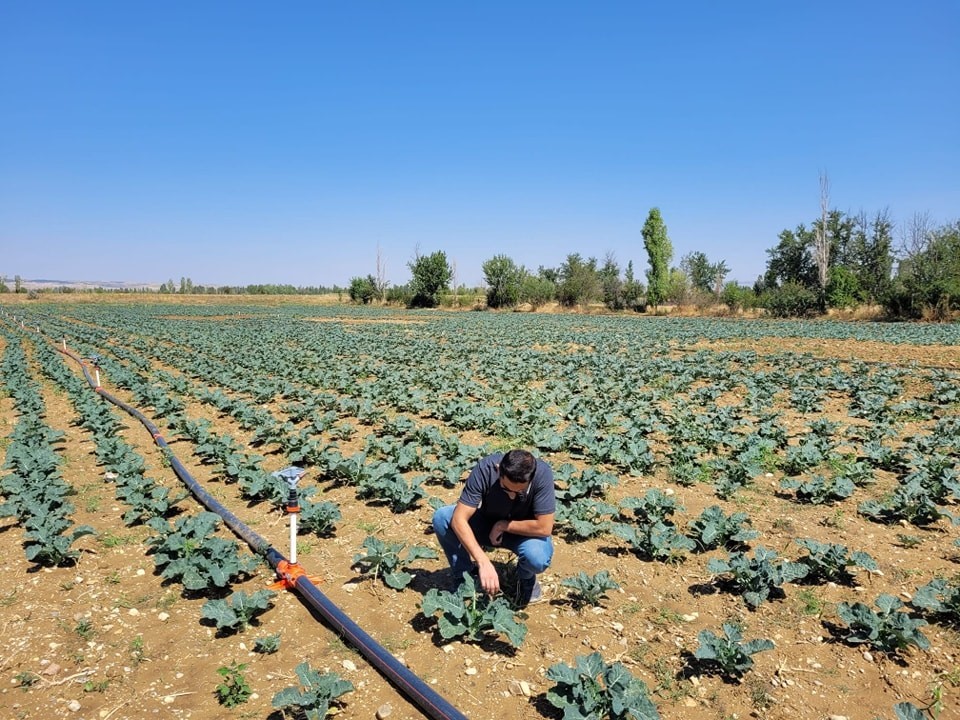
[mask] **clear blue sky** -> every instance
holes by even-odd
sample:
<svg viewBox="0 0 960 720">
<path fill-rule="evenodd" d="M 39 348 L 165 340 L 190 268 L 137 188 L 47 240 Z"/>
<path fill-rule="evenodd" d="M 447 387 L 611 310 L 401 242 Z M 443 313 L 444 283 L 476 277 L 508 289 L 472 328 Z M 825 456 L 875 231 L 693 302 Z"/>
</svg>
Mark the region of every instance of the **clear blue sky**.
<svg viewBox="0 0 960 720">
<path fill-rule="evenodd" d="M 640 230 L 651 207 L 660 207 L 674 247 L 674 265 L 691 250 L 728 263 L 732 278 L 751 283 L 762 270 L 780 231 L 819 216 L 819 173 L 828 172 L 833 207 L 850 212 L 888 210 L 898 223 L 924 211 L 937 223 L 960 218 L 960 4 L 957 0 L 657 3 L 564 1 L 404 2 L 22 2 L 0 0 L 0 275 L 39 279 L 158 282 L 188 276 L 197 284 L 346 285 L 351 277 L 375 272 L 378 245 L 391 283 L 406 283 L 414 254 L 445 250 L 462 284 L 480 284 L 482 261 L 501 253 L 530 268 L 559 266 L 569 253 L 634 262 L 638 277 L 648 267 Z"/>
</svg>

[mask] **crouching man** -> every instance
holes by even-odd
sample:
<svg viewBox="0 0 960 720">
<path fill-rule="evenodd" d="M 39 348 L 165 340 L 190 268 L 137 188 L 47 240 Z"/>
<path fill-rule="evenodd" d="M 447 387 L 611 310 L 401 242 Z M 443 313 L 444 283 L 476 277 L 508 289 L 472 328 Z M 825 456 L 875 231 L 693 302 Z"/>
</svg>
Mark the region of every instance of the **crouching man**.
<svg viewBox="0 0 960 720">
<path fill-rule="evenodd" d="M 501 546 L 517 554 L 517 585 L 513 600 L 519 608 L 545 599 L 536 576 L 548 567 L 553 555 L 552 536 L 556 506 L 554 479 L 550 466 L 525 450 L 515 449 L 505 453 L 495 453 L 480 460 L 469 475 L 457 504 L 438 508 L 433 517 L 433 526 L 456 579 L 461 579 L 464 572 L 474 572 L 482 589 L 492 596 L 501 591 L 500 577 L 484 550 Z"/>
</svg>

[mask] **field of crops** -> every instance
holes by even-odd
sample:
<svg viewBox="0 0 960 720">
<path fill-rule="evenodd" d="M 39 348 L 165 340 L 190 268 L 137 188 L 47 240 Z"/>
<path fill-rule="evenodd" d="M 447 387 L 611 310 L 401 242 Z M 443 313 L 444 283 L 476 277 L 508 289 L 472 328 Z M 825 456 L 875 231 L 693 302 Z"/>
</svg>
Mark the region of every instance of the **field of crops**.
<svg viewBox="0 0 960 720">
<path fill-rule="evenodd" d="M 602 717 L 673 718 L 960 718 L 960 326 L 426 311 L 214 303 L 195 305 L 27 304 L 0 308 L 0 494 L 1 622 L 7 642 L 0 654 L 0 715 L 15 718 L 282 718 L 279 706 L 295 697 L 320 712 L 328 701 L 343 717 L 422 718 L 422 714 L 290 592 L 266 592 L 272 572 L 186 493 L 145 427 L 99 397 L 58 347 L 71 349 L 98 370 L 104 388 L 154 420 L 175 455 L 219 502 L 284 553 L 288 548 L 285 482 L 270 473 L 294 465 L 305 469 L 298 548 L 302 565 L 332 601 L 448 701 L 470 718 Z M 471 463 L 489 451 L 525 446 L 552 464 L 558 483 L 556 557 L 543 579 L 549 601 L 504 617 L 505 602 L 454 594 L 429 523 L 434 506 L 454 502 Z M 497 553 L 504 577 L 513 573 L 509 553 Z M 323 691 L 304 700 L 308 681 Z"/>
</svg>

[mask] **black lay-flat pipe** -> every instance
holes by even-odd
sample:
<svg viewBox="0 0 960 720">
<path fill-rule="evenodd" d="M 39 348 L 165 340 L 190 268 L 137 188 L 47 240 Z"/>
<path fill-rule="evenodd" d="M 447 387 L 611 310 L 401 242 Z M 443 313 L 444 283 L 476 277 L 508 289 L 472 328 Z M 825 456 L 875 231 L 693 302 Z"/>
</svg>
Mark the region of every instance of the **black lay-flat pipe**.
<svg viewBox="0 0 960 720">
<path fill-rule="evenodd" d="M 466 720 L 466 716 L 433 690 L 420 678 L 402 664 L 331 601 L 304 573 L 287 574 L 284 569 L 290 565 L 288 559 L 220 503 L 197 482 L 172 452 L 156 425 L 140 411 L 105 391 L 92 377 L 84 360 L 68 349 L 54 344 L 57 350 L 79 363 L 88 383 L 102 397 L 139 420 L 150 433 L 157 445 L 163 450 L 175 473 L 204 507 L 220 516 L 226 525 L 257 553 L 262 555 L 274 570 L 339 634 L 347 639 L 374 667 L 427 716 L 436 720 Z"/>
</svg>

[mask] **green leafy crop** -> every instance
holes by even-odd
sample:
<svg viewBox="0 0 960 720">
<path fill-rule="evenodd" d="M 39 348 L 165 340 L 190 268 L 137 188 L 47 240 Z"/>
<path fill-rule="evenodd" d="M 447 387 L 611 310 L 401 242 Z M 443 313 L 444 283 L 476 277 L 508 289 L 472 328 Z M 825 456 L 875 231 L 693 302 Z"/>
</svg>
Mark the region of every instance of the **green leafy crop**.
<svg viewBox="0 0 960 720">
<path fill-rule="evenodd" d="M 188 591 L 199 591 L 226 587 L 232 579 L 250 572 L 260 560 L 255 556 L 240 557 L 237 542 L 218 537 L 213 534 L 221 520 L 215 513 L 202 512 L 195 515 L 178 518 L 173 528 L 162 518 L 154 517 L 147 524 L 158 533 L 147 540 L 147 544 L 152 547 L 155 565 L 164 578 L 181 582 Z"/>
<path fill-rule="evenodd" d="M 577 656 L 572 666 L 558 663 L 548 668 L 546 678 L 556 683 L 547 693 L 546 698 L 550 704 L 562 711 L 564 720 L 659 720 L 660 716 L 649 696 L 647 687 L 643 681 L 632 676 L 625 666 L 618 662 L 606 663 L 599 652 L 585 656 Z"/>
<path fill-rule="evenodd" d="M 362 543 L 366 553 L 354 555 L 353 563 L 364 574 L 376 579 L 381 577 L 387 586 L 397 590 L 403 590 L 414 577 L 403 569 L 418 559 L 437 559 L 437 553 L 430 548 L 419 546 L 411 546 L 404 556 L 400 556 L 407 544 L 401 543 L 386 542 L 369 535 Z"/>
<path fill-rule="evenodd" d="M 286 687 L 272 697 L 272 707 L 279 710 L 293 709 L 303 713 L 308 720 L 323 720 L 331 709 L 331 705 L 341 696 L 354 690 L 353 684 L 334 673 L 321 674 L 305 661 L 296 666 L 295 672 L 300 682 L 299 686 Z"/>
<path fill-rule="evenodd" d="M 707 568 L 709 572 L 727 576 L 733 588 L 741 593 L 744 600 L 751 609 L 755 609 L 770 597 L 772 592 L 779 591 L 783 584 L 805 577 L 810 570 L 804 565 L 778 559 L 777 553 L 762 546 L 757 546 L 752 557 L 740 552 L 729 553 L 727 560 L 715 558 L 708 562 Z"/>
<path fill-rule="evenodd" d="M 799 558 L 798 562 L 806 566 L 809 570 L 806 580 L 828 581 L 842 583 L 848 583 L 853 579 L 849 569 L 852 565 L 871 572 L 877 572 L 879 567 L 876 561 L 867 553 L 860 551 L 850 552 L 846 546 L 830 543 L 822 543 L 809 539 L 796 539 L 797 544 L 807 549 L 808 554 Z"/>
<path fill-rule="evenodd" d="M 695 541 L 700 550 L 706 550 L 723 547 L 735 547 L 759 536 L 758 532 L 749 528 L 750 518 L 746 513 L 741 512 L 735 513 L 729 516 L 725 515 L 721 507 L 715 505 L 707 508 L 688 525 L 688 536 Z"/>
<path fill-rule="evenodd" d="M 619 589 L 619 585 L 611 579 L 607 570 L 603 570 L 591 576 L 582 571 L 575 576 L 561 580 L 561 585 L 572 589 L 571 595 L 575 603 L 579 605 L 588 604 L 592 606 L 600 606 L 602 601 L 606 596 L 607 591 Z"/>
<path fill-rule="evenodd" d="M 252 623 L 257 616 L 267 611 L 271 606 L 271 601 L 277 594 L 269 590 L 260 590 L 249 595 L 243 591 L 237 591 L 233 593 L 226 599 L 215 599 L 209 600 L 202 606 L 201 617 L 205 619 L 215 620 L 217 631 L 242 631 Z"/>
<path fill-rule="evenodd" d="M 521 645 L 527 633 L 526 625 L 516 620 L 515 612 L 504 597 L 491 598 L 477 587 L 470 573 L 464 573 L 462 582 L 456 592 L 451 592 L 432 588 L 424 595 L 421 608 L 424 616 L 431 619 L 440 613 L 437 619 L 440 636 L 446 640 L 462 636 L 476 643 L 489 633 L 502 634 L 515 648 Z"/>
<path fill-rule="evenodd" d="M 897 597 L 882 593 L 874 603 L 880 612 L 875 612 L 863 603 L 840 603 L 837 607 L 837 615 L 847 626 L 847 631 L 844 639 L 851 644 L 865 644 L 878 651 L 893 653 L 912 645 L 924 650 L 929 647 L 929 642 L 919 629 L 928 624 L 923 619 L 911 617 L 908 613 L 899 611 L 904 605 Z"/>
<path fill-rule="evenodd" d="M 737 625 L 725 622 L 722 626 L 722 637 L 707 629 L 698 633 L 699 646 L 693 656 L 710 670 L 714 670 L 728 677 L 739 677 L 752 668 L 754 663 L 751 656 L 761 651 L 772 649 L 775 643 L 767 639 L 759 639 L 743 642 L 742 631 Z"/>
</svg>

